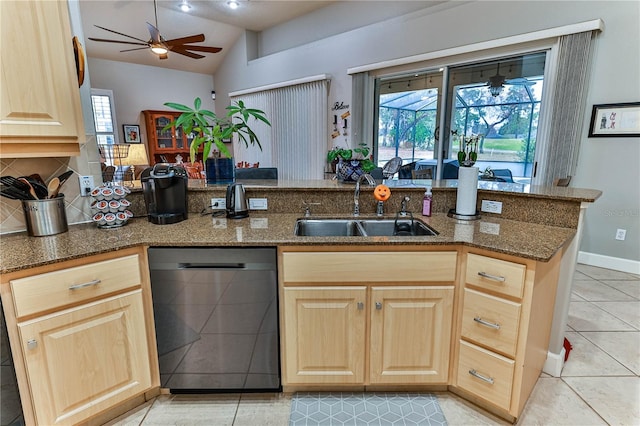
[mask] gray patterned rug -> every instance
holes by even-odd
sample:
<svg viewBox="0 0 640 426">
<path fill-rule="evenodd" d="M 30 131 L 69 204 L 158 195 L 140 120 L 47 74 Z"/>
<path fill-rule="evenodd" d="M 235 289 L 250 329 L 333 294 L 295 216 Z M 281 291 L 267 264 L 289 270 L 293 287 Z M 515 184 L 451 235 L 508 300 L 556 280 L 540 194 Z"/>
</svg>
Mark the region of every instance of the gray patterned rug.
<svg viewBox="0 0 640 426">
<path fill-rule="evenodd" d="M 435 396 L 430 394 L 416 393 L 384 393 L 376 392 L 366 393 L 358 392 L 354 393 L 344 392 L 301 392 L 295 394 L 292 399 L 289 426 L 366 426 L 370 425 L 383 426 L 418 425 L 422 426 L 431 425 L 447 425 L 446 420 Z"/>
</svg>

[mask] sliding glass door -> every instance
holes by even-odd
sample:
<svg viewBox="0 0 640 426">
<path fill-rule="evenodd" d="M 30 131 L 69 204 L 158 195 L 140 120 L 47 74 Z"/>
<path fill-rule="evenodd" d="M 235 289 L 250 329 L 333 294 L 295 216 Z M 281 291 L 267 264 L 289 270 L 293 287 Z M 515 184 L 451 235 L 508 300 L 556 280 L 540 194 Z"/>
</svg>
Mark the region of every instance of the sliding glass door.
<svg viewBox="0 0 640 426">
<path fill-rule="evenodd" d="M 534 157 L 543 86 L 546 52 L 537 52 L 520 56 L 452 66 L 436 70 L 416 72 L 390 77 L 381 77 L 376 80 L 375 110 L 377 161 L 380 166 L 393 157 L 401 157 L 405 165 L 415 169 L 432 168 L 434 179 L 437 173 L 443 179 L 457 178 L 457 158 L 459 136 L 480 135 L 480 142 L 477 165 L 481 171 L 497 170 L 505 173 L 508 181 L 529 182 L 535 171 Z M 438 157 L 442 158 L 439 169 L 435 170 Z M 446 123 L 444 131 L 440 132 L 440 122 Z"/>
</svg>

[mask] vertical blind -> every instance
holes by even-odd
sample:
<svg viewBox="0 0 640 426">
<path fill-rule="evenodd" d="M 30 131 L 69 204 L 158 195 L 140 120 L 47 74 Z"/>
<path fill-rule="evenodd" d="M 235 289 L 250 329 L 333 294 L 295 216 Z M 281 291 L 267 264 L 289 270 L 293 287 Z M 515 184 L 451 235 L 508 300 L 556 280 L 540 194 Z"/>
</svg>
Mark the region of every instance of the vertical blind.
<svg viewBox="0 0 640 426">
<path fill-rule="evenodd" d="M 250 125 L 261 142 L 262 151 L 256 146 L 247 147 L 237 139 L 233 142 L 235 162 L 259 163 L 261 167 L 277 167 L 279 179 L 323 179 L 328 145 L 328 80 L 320 80 L 249 93 L 231 97 L 231 103 L 242 100 L 246 107 L 263 110 L 271 123 L 271 127 L 264 125 L 260 122 L 251 120 Z"/>
<path fill-rule="evenodd" d="M 540 185 L 552 185 L 555 179 L 575 175 L 578 158 L 585 107 L 586 89 L 591 61 L 591 47 L 592 31 L 566 35 L 559 38 L 557 71 L 556 75 L 553 101 L 551 107 L 549 136 L 545 151 L 542 156 Z"/>
</svg>

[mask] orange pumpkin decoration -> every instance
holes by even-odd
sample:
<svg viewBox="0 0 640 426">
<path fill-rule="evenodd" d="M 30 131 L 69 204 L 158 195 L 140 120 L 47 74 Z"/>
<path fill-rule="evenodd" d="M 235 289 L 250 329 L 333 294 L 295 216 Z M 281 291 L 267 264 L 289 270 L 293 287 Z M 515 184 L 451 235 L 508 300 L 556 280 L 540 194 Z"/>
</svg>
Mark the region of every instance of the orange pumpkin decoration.
<svg viewBox="0 0 640 426">
<path fill-rule="evenodd" d="M 385 201 L 390 198 L 391 194 L 391 192 L 388 186 L 381 184 L 374 189 L 374 196 L 377 201 Z"/>
</svg>

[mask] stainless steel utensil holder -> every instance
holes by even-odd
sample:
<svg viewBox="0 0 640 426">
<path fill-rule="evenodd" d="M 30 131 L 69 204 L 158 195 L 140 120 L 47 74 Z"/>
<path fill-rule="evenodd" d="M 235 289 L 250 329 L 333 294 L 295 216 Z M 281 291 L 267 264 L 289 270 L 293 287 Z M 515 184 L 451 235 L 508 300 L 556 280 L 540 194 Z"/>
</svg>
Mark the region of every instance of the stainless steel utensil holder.
<svg viewBox="0 0 640 426">
<path fill-rule="evenodd" d="M 68 227 L 64 199 L 64 195 L 52 199 L 34 200 L 22 200 L 22 206 L 25 216 L 28 235 L 33 236 L 47 236 L 62 233 L 68 231 Z"/>
</svg>

